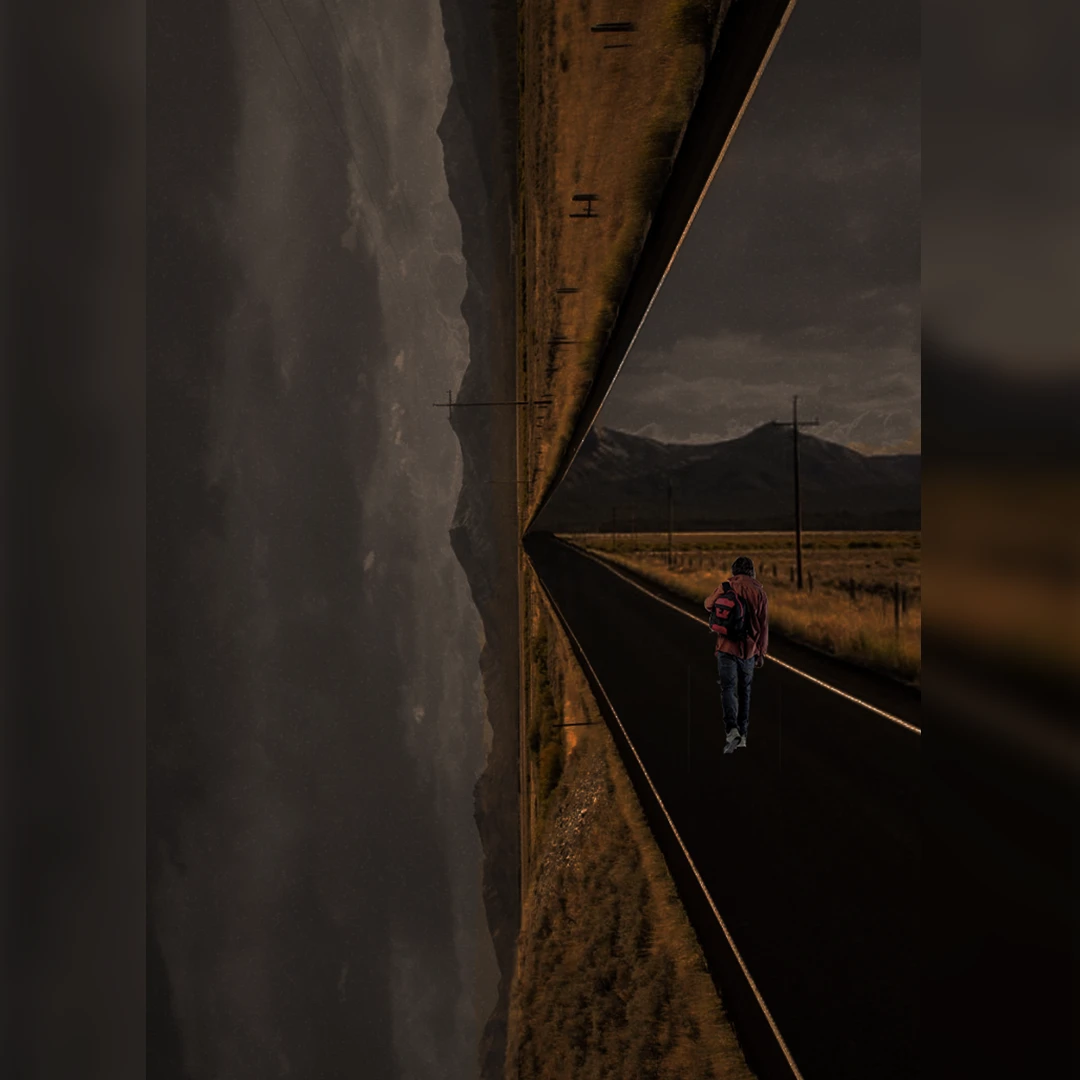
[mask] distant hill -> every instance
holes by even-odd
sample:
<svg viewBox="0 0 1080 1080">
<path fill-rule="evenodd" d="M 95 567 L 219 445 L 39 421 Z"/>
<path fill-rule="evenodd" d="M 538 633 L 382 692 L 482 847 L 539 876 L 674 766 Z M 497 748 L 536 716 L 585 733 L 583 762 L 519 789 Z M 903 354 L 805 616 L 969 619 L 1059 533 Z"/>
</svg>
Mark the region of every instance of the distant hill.
<svg viewBox="0 0 1080 1080">
<path fill-rule="evenodd" d="M 610 429 L 592 429 L 566 478 L 536 522 L 536 528 L 553 531 L 605 531 L 611 528 L 613 506 L 619 531 L 629 530 L 633 512 L 638 530 L 667 529 L 667 484 L 673 484 L 676 530 L 785 529 L 793 522 L 792 447 L 790 429 L 766 424 L 737 439 L 709 444 L 671 444 Z M 804 529 L 920 529 L 920 455 L 868 455 L 800 432 L 800 467 Z"/>
</svg>

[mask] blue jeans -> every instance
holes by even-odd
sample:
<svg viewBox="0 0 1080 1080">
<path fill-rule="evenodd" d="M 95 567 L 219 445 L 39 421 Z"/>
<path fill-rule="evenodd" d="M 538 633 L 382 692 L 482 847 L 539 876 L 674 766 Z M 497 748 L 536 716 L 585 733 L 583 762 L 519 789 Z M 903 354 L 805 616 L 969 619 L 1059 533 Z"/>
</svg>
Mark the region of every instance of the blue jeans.
<svg viewBox="0 0 1080 1080">
<path fill-rule="evenodd" d="M 747 735 L 751 690 L 756 658 L 741 659 L 725 652 L 720 652 L 716 654 L 718 672 L 722 690 L 723 714 L 725 729 L 729 732 L 733 727 L 737 727 L 740 735 Z"/>
</svg>

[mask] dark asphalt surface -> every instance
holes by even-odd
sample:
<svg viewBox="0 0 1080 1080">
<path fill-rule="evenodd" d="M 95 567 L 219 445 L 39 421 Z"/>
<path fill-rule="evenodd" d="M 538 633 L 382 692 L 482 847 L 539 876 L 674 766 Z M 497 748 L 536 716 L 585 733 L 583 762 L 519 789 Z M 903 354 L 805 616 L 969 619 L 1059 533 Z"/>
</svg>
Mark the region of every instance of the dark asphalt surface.
<svg viewBox="0 0 1080 1080">
<path fill-rule="evenodd" d="M 769 662 L 755 676 L 747 748 L 724 757 L 720 699 L 709 629 L 651 598 L 592 560 L 544 535 L 532 535 L 525 545 L 534 566 L 573 631 L 648 769 L 799 1068 L 807 1080 L 896 1080 L 918 1076 L 920 973 L 920 736 Z M 860 684 L 838 686 L 917 723 L 916 698 L 886 681 L 851 677 Z M 774 654 L 824 679 L 828 661 L 777 641 Z M 845 678 L 843 666 L 832 667 L 833 678 Z M 867 696 L 877 683 L 879 698 Z"/>
</svg>

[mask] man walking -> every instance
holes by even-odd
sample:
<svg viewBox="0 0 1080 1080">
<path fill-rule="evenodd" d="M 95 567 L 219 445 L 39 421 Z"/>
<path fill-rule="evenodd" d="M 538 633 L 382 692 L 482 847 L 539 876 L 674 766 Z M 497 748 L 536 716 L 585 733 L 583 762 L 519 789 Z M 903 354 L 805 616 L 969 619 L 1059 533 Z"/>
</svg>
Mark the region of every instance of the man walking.
<svg viewBox="0 0 1080 1080">
<path fill-rule="evenodd" d="M 705 607 L 712 614 L 719 600 L 718 614 L 712 625 L 717 634 L 716 657 L 726 731 L 725 754 L 746 746 L 751 689 L 754 669 L 763 665 L 768 646 L 768 605 L 766 592 L 756 578 L 752 559 L 741 555 L 733 563 L 731 580 L 722 582 L 705 601 Z"/>
</svg>

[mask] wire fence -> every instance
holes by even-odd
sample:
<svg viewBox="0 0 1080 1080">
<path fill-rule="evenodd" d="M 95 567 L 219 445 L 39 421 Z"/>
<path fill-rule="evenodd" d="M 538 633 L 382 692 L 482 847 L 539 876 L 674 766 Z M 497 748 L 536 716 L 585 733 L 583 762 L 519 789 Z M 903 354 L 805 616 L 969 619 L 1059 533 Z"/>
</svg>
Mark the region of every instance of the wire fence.
<svg viewBox="0 0 1080 1080">
<path fill-rule="evenodd" d="M 855 609 L 864 610 L 869 607 L 878 607 L 883 621 L 892 621 L 898 632 L 910 616 L 921 615 L 921 583 L 896 579 L 890 581 L 877 575 L 870 579 L 837 572 L 835 568 L 824 572 L 806 567 L 804 560 L 804 585 L 801 593 L 809 597 L 817 593 L 827 593 L 831 602 L 845 598 Z M 656 569 L 667 569 L 677 574 L 696 573 L 712 573 L 722 575 L 730 572 L 731 553 L 714 550 L 675 549 L 669 552 L 666 548 L 636 548 L 626 544 L 614 547 L 615 552 L 636 559 L 643 559 Z M 765 586 L 778 587 L 785 593 L 799 593 L 796 584 L 796 568 L 794 562 L 778 559 L 757 562 L 757 575 Z M 596 545 L 601 550 L 608 545 Z"/>
</svg>

